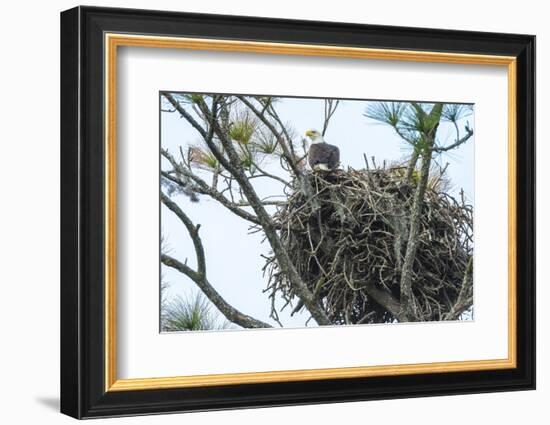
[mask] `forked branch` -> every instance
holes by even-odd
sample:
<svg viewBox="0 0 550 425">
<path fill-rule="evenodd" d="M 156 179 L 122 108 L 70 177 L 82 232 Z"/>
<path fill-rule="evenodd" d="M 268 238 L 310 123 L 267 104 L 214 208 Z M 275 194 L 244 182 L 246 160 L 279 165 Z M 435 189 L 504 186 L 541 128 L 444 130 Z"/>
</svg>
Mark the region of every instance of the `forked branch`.
<svg viewBox="0 0 550 425">
<path fill-rule="evenodd" d="M 229 304 L 214 288 L 207 279 L 206 270 L 206 262 L 203 244 L 199 234 L 200 225 L 195 225 L 187 215 L 167 196 L 161 192 L 161 202 L 176 215 L 186 228 L 192 240 L 195 250 L 197 262 L 197 270 L 193 270 L 192 268 L 172 257 L 166 254 L 161 254 L 161 262 L 165 265 L 175 269 L 189 277 L 200 289 L 204 294 L 214 305 L 229 321 L 245 328 L 267 328 L 272 326 L 245 314 L 241 312 Z"/>
</svg>

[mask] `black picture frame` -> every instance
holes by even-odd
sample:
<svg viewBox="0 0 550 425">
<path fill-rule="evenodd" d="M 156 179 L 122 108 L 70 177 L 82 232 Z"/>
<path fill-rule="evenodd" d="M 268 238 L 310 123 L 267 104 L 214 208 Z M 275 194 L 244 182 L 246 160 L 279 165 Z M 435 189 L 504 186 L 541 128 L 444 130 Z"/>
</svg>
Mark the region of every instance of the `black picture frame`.
<svg viewBox="0 0 550 425">
<path fill-rule="evenodd" d="M 61 401 L 61 413 L 80 418 L 305 404 L 535 389 L 535 36 L 526 35 L 380 26 L 141 10 L 86 7 L 77 7 L 61 13 Z M 131 33 L 287 43 L 294 43 L 513 56 L 517 58 L 517 366 L 513 369 L 289 382 L 112 392 L 105 391 L 104 290 L 105 251 L 104 236 L 104 198 L 105 154 L 102 142 L 104 133 L 104 32 Z"/>
</svg>

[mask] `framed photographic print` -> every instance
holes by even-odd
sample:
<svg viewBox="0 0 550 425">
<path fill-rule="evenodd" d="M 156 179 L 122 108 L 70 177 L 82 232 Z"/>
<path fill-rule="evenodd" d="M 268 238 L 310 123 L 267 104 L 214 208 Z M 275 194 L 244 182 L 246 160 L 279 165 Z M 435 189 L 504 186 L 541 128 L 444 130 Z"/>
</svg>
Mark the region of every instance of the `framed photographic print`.
<svg viewBox="0 0 550 425">
<path fill-rule="evenodd" d="M 535 387 L 535 267 L 534 36 L 121 9 L 78 7 L 61 13 L 61 161 L 62 165 L 61 412 L 79 418 L 529 389 Z"/>
</svg>

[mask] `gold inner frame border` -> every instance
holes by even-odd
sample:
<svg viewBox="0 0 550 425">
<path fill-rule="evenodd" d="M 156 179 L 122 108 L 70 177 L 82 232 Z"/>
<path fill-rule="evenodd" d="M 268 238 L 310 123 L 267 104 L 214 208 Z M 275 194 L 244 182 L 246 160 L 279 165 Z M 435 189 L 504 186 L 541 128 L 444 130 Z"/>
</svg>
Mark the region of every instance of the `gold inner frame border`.
<svg viewBox="0 0 550 425">
<path fill-rule="evenodd" d="M 105 235 L 105 272 L 104 276 L 105 306 L 105 366 L 104 373 L 105 391 L 126 391 L 264 383 L 404 375 L 427 373 L 442 373 L 507 369 L 515 368 L 517 364 L 516 341 L 517 323 L 516 316 L 517 302 L 516 287 L 517 283 L 516 174 L 516 87 L 517 83 L 516 58 L 512 56 L 505 56 L 368 48 L 302 44 L 156 36 L 106 33 L 104 37 L 105 55 L 105 116 L 104 142 L 105 154 Z M 270 54 L 332 57 L 394 61 L 503 66 L 507 68 L 508 76 L 508 358 L 500 359 L 352 367 L 255 372 L 184 376 L 118 379 L 116 370 L 117 358 L 116 288 L 117 243 L 116 239 L 117 183 L 116 179 L 117 67 L 117 51 L 120 46 Z"/>
</svg>

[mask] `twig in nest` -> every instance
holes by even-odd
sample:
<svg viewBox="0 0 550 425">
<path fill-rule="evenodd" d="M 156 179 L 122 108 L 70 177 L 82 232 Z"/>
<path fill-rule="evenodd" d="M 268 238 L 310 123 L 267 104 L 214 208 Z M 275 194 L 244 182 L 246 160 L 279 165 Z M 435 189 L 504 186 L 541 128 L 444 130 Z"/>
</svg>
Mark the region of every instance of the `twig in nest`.
<svg viewBox="0 0 550 425">
<path fill-rule="evenodd" d="M 377 168 L 373 160 L 373 168 L 366 170 L 338 170 L 328 174 L 310 173 L 305 175 L 314 191 L 309 197 L 299 190 L 294 191 L 273 217 L 281 238 L 301 277 L 323 306 L 334 324 L 394 322 L 398 317 L 373 298 L 384 294 L 399 303 L 399 286 L 408 226 L 408 219 L 416 183 L 407 181 L 405 167 Z M 471 293 L 471 288 L 463 288 L 464 285 L 472 285 L 470 260 L 473 252 L 473 208 L 466 204 L 463 196 L 458 200 L 443 192 L 435 185 L 426 191 L 419 233 L 419 244 L 413 268 L 413 302 L 414 320 L 435 321 L 458 317 L 457 307 L 463 311 L 471 306 L 464 294 Z M 276 259 L 269 257 L 264 268 L 269 277 L 268 288 L 271 294 L 278 294 L 288 302 L 295 301 L 296 293 L 278 267 Z"/>
</svg>

